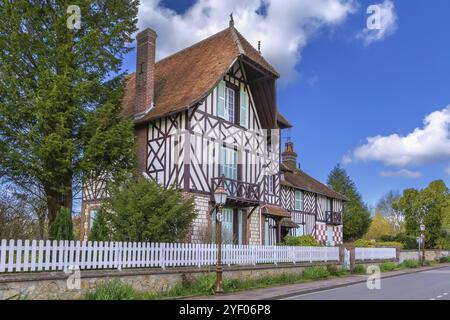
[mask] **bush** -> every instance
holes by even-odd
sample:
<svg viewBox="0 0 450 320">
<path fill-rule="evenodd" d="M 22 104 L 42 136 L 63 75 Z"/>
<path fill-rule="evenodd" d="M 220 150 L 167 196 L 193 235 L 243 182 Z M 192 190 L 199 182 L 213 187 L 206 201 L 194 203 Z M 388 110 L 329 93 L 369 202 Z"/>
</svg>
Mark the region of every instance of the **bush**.
<svg viewBox="0 0 450 320">
<path fill-rule="evenodd" d="M 341 276 L 347 273 L 347 271 L 342 269 L 340 269 L 335 265 L 327 265 L 326 270 L 327 268 L 328 273 L 332 276 Z"/>
<path fill-rule="evenodd" d="M 62 207 L 59 211 L 55 219 L 50 227 L 49 233 L 51 240 L 74 240 L 73 230 L 73 226 L 71 210 L 67 208 Z"/>
<path fill-rule="evenodd" d="M 401 264 L 400 266 L 404 268 L 417 268 L 419 266 L 419 262 L 417 260 L 407 259 L 409 260 L 404 260 Z"/>
<path fill-rule="evenodd" d="M 359 239 L 354 242 L 354 246 L 357 247 L 369 247 L 373 248 L 380 247 L 398 247 L 403 248 L 404 244 L 399 242 L 391 241 L 384 241 L 380 242 L 373 240 Z"/>
<path fill-rule="evenodd" d="M 88 300 L 133 300 L 138 299 L 139 295 L 133 288 L 130 284 L 125 283 L 118 280 L 112 280 L 114 281 L 107 282 L 100 285 L 94 290 L 86 294 L 85 297 Z"/>
<path fill-rule="evenodd" d="M 398 267 L 396 263 L 392 262 L 384 262 L 379 265 L 381 272 L 392 271 L 397 269 Z"/>
<path fill-rule="evenodd" d="M 441 257 L 439 260 L 440 263 L 445 263 L 450 262 L 450 256 L 448 257 Z"/>
<path fill-rule="evenodd" d="M 436 242 L 436 246 L 435 246 L 437 249 L 446 250 L 450 249 L 450 240 L 444 237 L 440 237 Z"/>
<path fill-rule="evenodd" d="M 326 267 L 308 267 L 306 268 L 305 268 L 303 272 L 303 276 L 304 278 L 309 280 L 324 279 L 330 276 L 330 274 Z"/>
<path fill-rule="evenodd" d="M 292 236 L 285 236 L 283 244 L 287 246 L 320 246 L 320 243 L 311 235 L 305 235 L 296 237 Z"/>
<path fill-rule="evenodd" d="M 363 265 L 356 265 L 353 270 L 353 273 L 356 274 L 365 274 L 366 272 L 366 267 Z"/>
<path fill-rule="evenodd" d="M 378 240 L 382 242 L 390 242 L 394 241 L 395 242 L 399 242 L 403 244 L 403 248 L 412 250 L 413 249 L 417 249 L 418 247 L 416 237 L 408 235 L 404 233 L 399 233 L 401 234 L 393 235 L 385 235 L 381 236 Z"/>
</svg>

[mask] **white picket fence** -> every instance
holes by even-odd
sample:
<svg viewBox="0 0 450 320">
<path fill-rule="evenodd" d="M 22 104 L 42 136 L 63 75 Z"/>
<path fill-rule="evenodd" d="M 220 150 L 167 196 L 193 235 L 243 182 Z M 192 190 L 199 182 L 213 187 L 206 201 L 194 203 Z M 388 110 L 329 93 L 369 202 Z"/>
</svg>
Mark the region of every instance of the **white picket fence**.
<svg viewBox="0 0 450 320">
<path fill-rule="evenodd" d="M 199 267 L 216 264 L 217 247 L 215 244 L 163 243 L 93 242 L 65 241 L 26 241 L 2 240 L 0 247 L 0 272 L 54 271 L 78 268 L 82 270 L 93 269 L 116 269 L 129 268 L 195 266 Z M 339 261 L 339 247 L 298 247 L 276 246 L 236 245 L 222 245 L 222 260 L 224 265 L 249 265 L 306 262 L 316 262 Z"/>
<path fill-rule="evenodd" d="M 355 259 L 358 260 L 364 261 L 365 260 L 380 260 L 395 259 L 396 257 L 396 248 L 355 248 Z"/>
</svg>

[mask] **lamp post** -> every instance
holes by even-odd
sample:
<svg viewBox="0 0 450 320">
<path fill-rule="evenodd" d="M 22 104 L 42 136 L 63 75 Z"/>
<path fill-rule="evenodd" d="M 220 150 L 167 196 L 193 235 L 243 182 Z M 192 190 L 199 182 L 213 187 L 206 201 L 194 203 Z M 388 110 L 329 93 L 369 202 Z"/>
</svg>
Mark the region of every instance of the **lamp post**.
<svg viewBox="0 0 450 320">
<path fill-rule="evenodd" d="M 425 254 L 425 239 L 424 235 L 425 227 L 424 223 L 421 220 L 420 227 L 420 235 L 419 250 L 420 252 L 420 242 L 422 245 L 422 254 L 421 265 L 424 266 Z"/>
<path fill-rule="evenodd" d="M 220 184 L 214 192 L 214 198 L 217 209 L 216 216 L 216 232 L 217 254 L 216 273 L 216 277 L 215 294 L 222 294 L 223 292 L 222 281 L 223 283 L 222 277 L 222 273 L 223 273 L 221 257 L 222 255 L 222 207 L 226 204 L 227 194 L 224 188 Z"/>
</svg>

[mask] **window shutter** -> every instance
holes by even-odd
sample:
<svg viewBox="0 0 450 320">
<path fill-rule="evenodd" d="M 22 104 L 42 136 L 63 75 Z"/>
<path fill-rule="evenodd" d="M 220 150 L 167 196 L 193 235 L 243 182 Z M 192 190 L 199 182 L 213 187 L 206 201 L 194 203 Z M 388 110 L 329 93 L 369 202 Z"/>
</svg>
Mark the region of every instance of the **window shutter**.
<svg viewBox="0 0 450 320">
<path fill-rule="evenodd" d="M 220 117 L 224 118 L 225 114 L 225 81 L 221 80 L 218 85 L 217 90 L 217 116 Z"/>
<path fill-rule="evenodd" d="M 248 104 L 249 106 L 248 99 L 248 95 L 246 91 L 244 91 L 241 87 L 240 94 L 240 125 L 246 128 L 248 127 Z"/>
</svg>

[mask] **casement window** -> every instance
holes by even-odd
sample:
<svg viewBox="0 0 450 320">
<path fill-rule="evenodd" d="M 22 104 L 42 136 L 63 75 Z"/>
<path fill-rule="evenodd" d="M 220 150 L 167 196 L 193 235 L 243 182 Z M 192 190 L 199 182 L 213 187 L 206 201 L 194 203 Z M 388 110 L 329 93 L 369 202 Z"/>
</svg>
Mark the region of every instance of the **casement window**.
<svg viewBox="0 0 450 320">
<path fill-rule="evenodd" d="M 296 236 L 303 236 L 304 234 L 304 225 L 300 224 L 298 227 L 293 230 L 293 235 Z"/>
<path fill-rule="evenodd" d="M 269 194 L 274 194 L 274 176 L 272 175 L 268 175 L 267 178 L 267 190 Z"/>
<path fill-rule="evenodd" d="M 235 90 L 227 87 L 225 81 L 221 80 L 219 83 L 217 90 L 217 116 L 222 118 L 230 122 L 234 123 L 235 103 Z"/>
<path fill-rule="evenodd" d="M 239 116 L 240 125 L 244 127 L 244 128 L 248 128 L 248 122 L 249 102 L 249 98 L 247 92 L 243 89 L 241 87 L 240 94 L 240 118 Z"/>
<path fill-rule="evenodd" d="M 295 191 L 295 200 L 294 209 L 297 211 L 303 211 L 303 192 L 301 191 Z"/>
<path fill-rule="evenodd" d="M 220 174 L 225 176 L 227 178 L 236 180 L 237 178 L 237 151 L 233 149 L 225 147 L 222 146 L 220 150 Z"/>
</svg>

